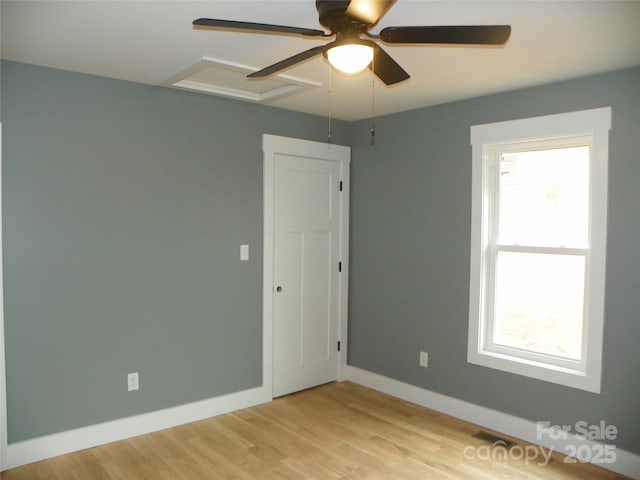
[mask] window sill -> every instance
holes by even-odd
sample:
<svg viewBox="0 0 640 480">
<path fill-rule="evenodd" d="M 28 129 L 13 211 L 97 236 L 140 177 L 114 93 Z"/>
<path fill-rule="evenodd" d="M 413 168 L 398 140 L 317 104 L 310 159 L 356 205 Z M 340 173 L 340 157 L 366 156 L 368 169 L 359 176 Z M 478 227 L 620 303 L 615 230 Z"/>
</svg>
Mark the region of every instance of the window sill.
<svg viewBox="0 0 640 480">
<path fill-rule="evenodd" d="M 490 351 L 469 351 L 467 361 L 469 363 L 511 373 L 566 386 L 599 394 L 600 390 L 600 375 L 594 372 L 590 375 L 583 370 L 558 366 L 532 360 Z"/>
</svg>

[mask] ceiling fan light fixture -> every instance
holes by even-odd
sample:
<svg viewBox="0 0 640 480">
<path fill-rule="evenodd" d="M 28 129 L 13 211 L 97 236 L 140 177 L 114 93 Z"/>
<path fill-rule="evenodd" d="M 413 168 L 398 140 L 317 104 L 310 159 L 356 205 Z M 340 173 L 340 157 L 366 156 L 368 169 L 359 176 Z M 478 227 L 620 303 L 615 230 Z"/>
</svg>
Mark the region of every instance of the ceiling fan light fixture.
<svg viewBox="0 0 640 480">
<path fill-rule="evenodd" d="M 264 78 L 278 73 L 321 54 L 325 57 L 333 68 L 348 75 L 357 73 L 369 66 L 373 74 L 386 85 L 394 85 L 409 79 L 410 75 L 380 46 L 369 39 L 380 40 L 386 44 L 461 45 L 504 45 L 509 38 L 512 28 L 508 25 L 453 25 L 384 27 L 378 34 L 369 33 L 397 0 L 315 0 L 316 7 L 319 17 L 319 22 L 326 30 L 320 30 L 282 25 L 218 19 L 200 18 L 193 21 L 194 28 L 232 29 L 253 33 L 280 34 L 319 38 L 336 37 L 333 42 L 311 48 L 247 75 L 250 78 Z"/>
<path fill-rule="evenodd" d="M 372 47 L 368 45 L 359 43 L 345 43 L 333 47 L 327 50 L 326 55 L 331 65 L 341 72 L 348 74 L 354 74 L 359 72 L 368 66 L 373 59 L 374 52 Z"/>
</svg>

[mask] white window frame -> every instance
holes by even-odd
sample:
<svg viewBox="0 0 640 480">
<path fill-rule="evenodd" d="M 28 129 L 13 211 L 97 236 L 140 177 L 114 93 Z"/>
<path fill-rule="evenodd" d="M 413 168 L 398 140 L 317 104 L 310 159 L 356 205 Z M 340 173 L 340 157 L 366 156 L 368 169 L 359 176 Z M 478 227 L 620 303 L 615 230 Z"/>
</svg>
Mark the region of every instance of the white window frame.
<svg viewBox="0 0 640 480">
<path fill-rule="evenodd" d="M 601 385 L 605 279 L 609 131 L 611 127 L 611 107 L 480 125 L 471 127 L 472 163 L 472 186 L 469 325 L 467 362 L 474 364 L 534 378 L 600 394 Z M 584 144 L 585 139 L 591 146 L 589 238 L 587 248 L 565 248 L 563 254 L 582 255 L 585 259 L 585 294 L 583 334 L 583 358 L 579 361 L 563 359 L 556 356 L 497 346 L 491 340 L 491 311 L 494 294 L 492 274 L 492 263 L 499 248 L 506 252 L 508 247 L 497 247 L 497 232 L 492 231 L 491 215 L 496 215 L 497 188 L 492 169 L 498 154 L 523 143 L 549 146 L 553 144 L 567 146 L 577 143 Z M 529 250 L 544 254 L 544 246 Z M 550 249 L 548 253 L 557 253 L 558 249 Z"/>
</svg>

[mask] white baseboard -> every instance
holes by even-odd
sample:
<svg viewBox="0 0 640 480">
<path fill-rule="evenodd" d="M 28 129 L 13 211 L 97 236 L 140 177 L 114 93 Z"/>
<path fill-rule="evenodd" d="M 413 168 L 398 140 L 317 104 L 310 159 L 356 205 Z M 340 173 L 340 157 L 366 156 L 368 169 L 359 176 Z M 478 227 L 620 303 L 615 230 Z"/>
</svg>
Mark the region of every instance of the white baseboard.
<svg viewBox="0 0 640 480">
<path fill-rule="evenodd" d="M 595 445 L 601 449 L 604 444 L 584 439 L 571 433 L 566 434 L 566 439 L 552 440 L 556 435 L 540 435 L 537 423 L 424 389 L 355 367 L 347 366 L 345 371 L 346 379 L 367 387 L 437 411 L 534 444 L 542 446 L 567 455 L 576 446 L 585 445 L 592 452 Z M 640 480 L 640 455 L 616 448 L 614 462 L 597 465 L 608 470 L 636 479 Z"/>
<path fill-rule="evenodd" d="M 36 438 L 8 445 L 6 453 L 6 463 L 2 468 L 9 469 L 61 455 L 177 426 L 271 401 L 270 393 L 264 386 L 166 409 L 143 414 Z"/>
</svg>

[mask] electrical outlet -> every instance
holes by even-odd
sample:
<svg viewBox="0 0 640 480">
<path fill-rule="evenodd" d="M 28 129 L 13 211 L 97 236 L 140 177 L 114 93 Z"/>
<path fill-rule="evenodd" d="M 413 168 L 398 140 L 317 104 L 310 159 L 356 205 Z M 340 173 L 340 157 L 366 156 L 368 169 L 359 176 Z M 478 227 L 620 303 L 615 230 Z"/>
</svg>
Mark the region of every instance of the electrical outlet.
<svg viewBox="0 0 640 480">
<path fill-rule="evenodd" d="M 127 387 L 128 391 L 135 391 L 139 390 L 139 374 L 138 372 L 135 372 L 127 374 Z"/>
<path fill-rule="evenodd" d="M 427 366 L 428 368 L 428 352 L 425 352 L 421 351 L 420 354 L 419 365 L 426 368 Z"/>
</svg>

